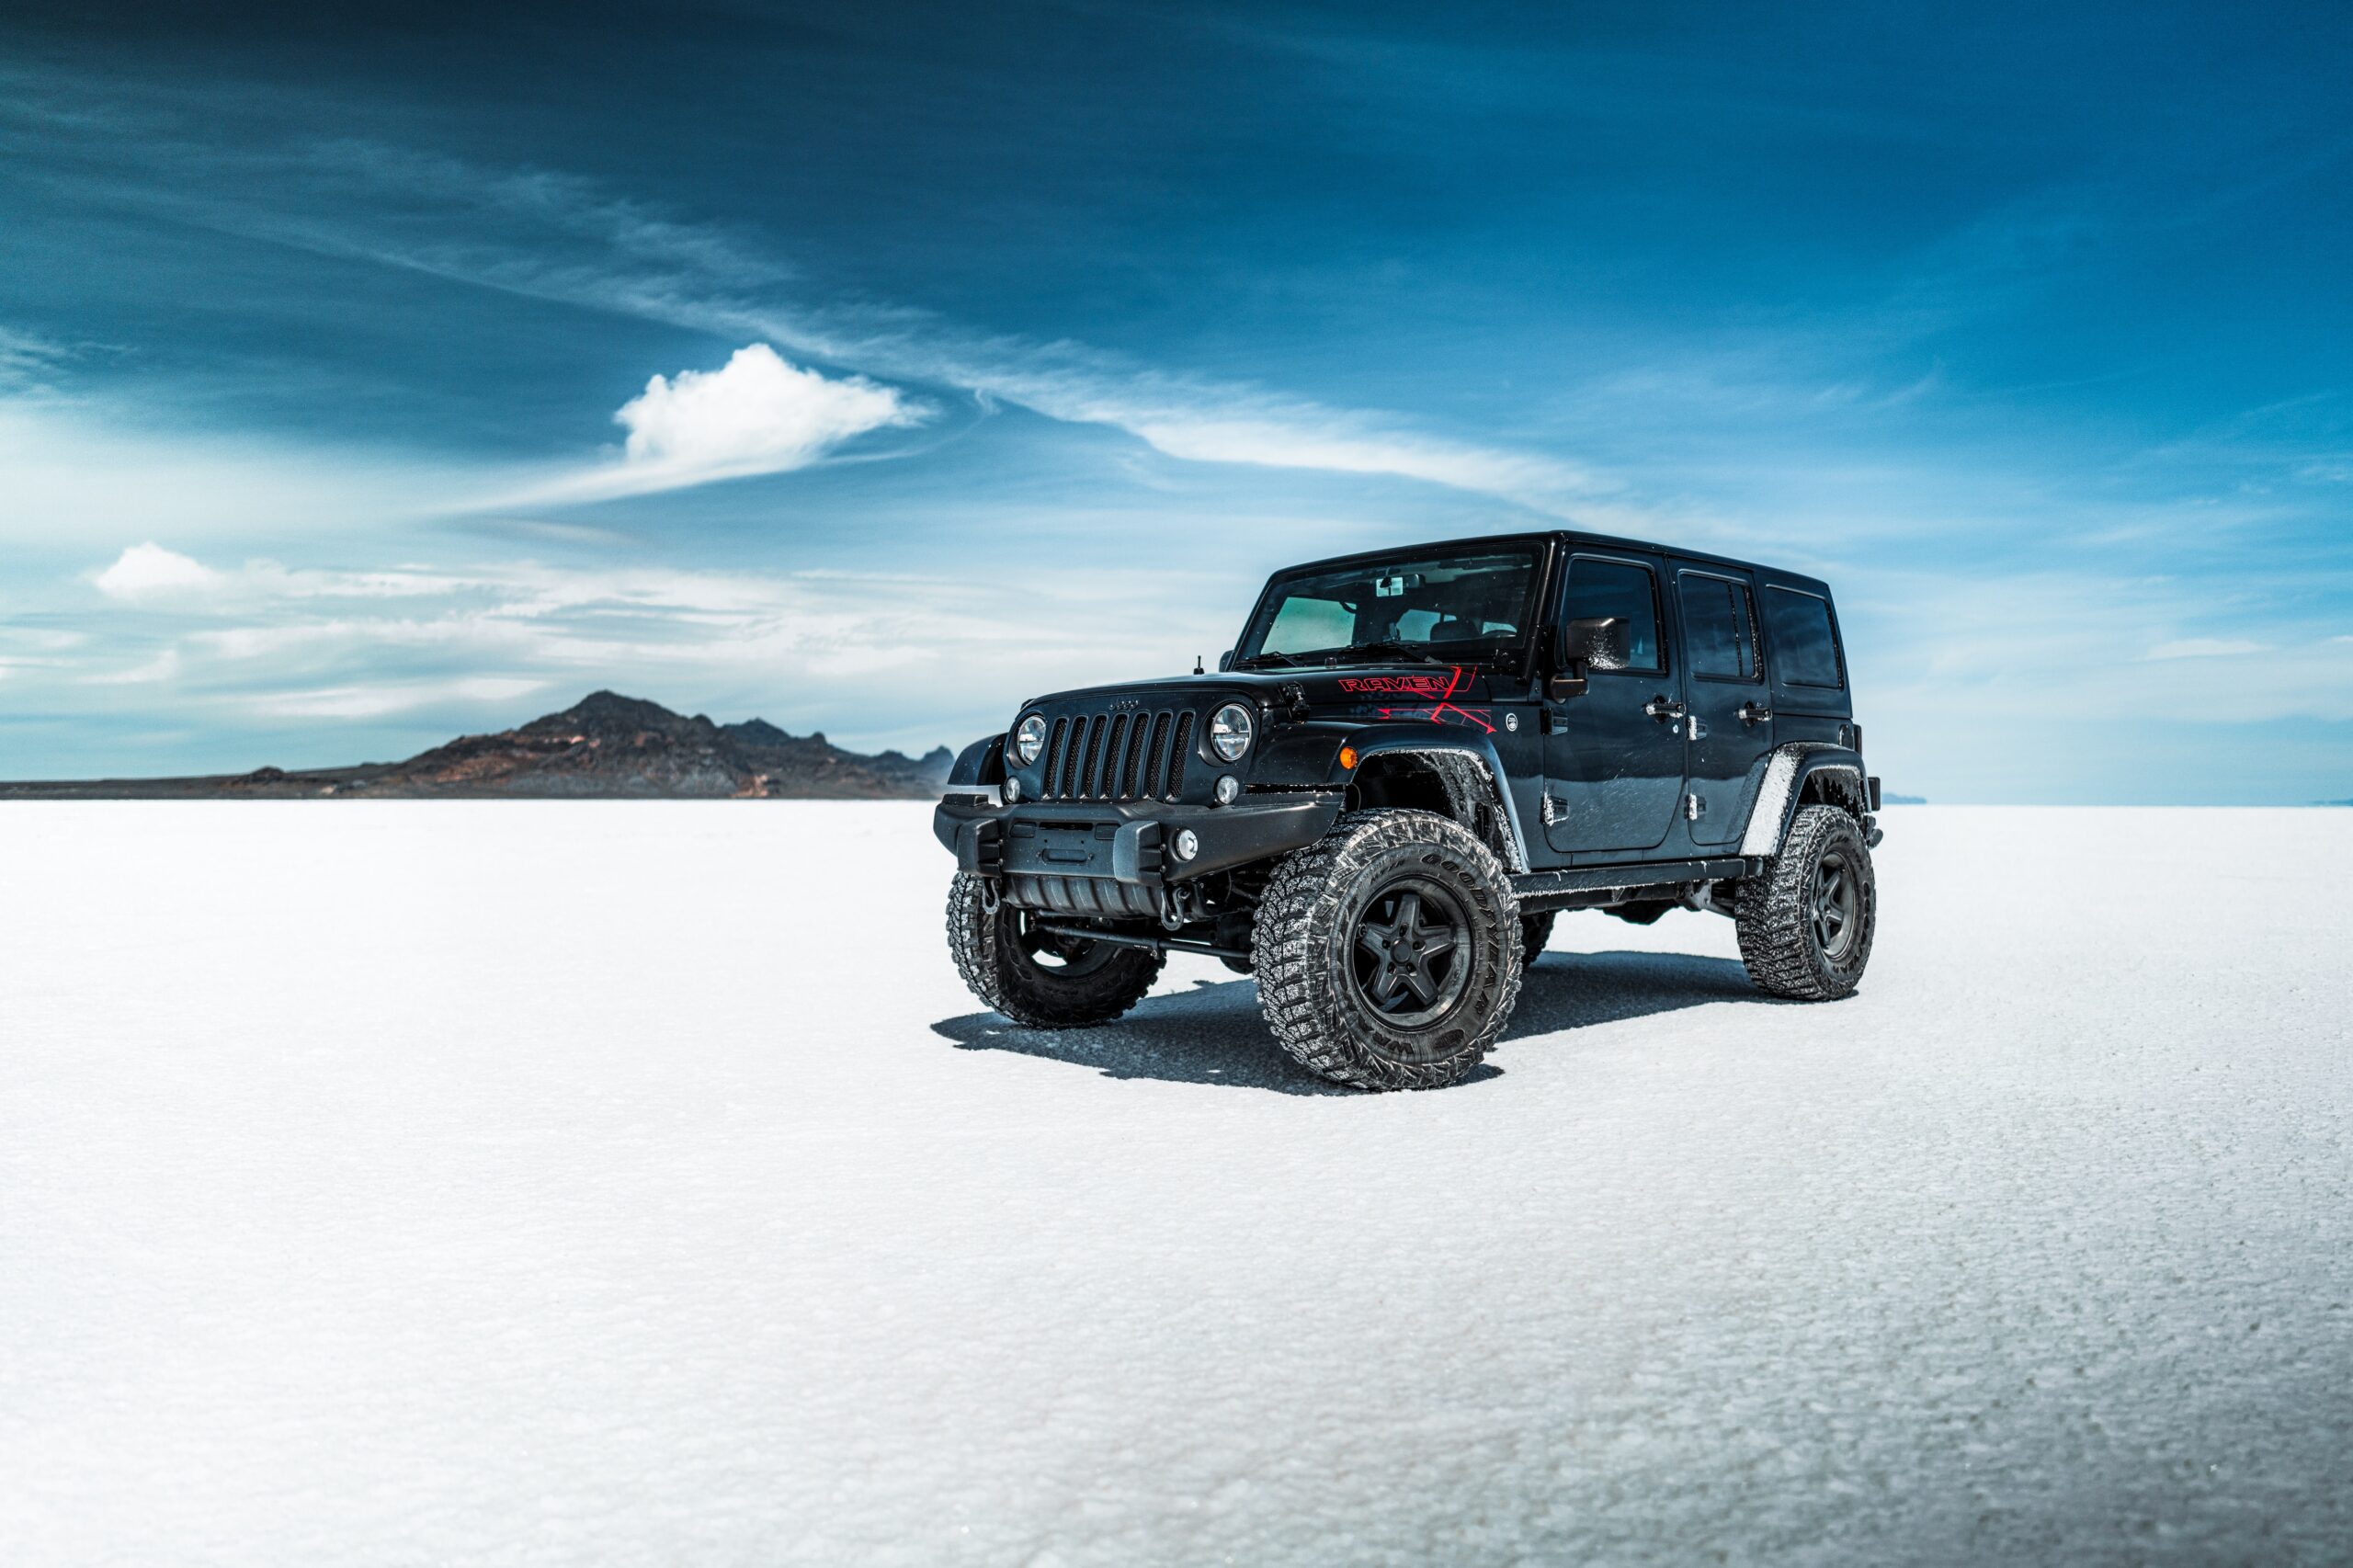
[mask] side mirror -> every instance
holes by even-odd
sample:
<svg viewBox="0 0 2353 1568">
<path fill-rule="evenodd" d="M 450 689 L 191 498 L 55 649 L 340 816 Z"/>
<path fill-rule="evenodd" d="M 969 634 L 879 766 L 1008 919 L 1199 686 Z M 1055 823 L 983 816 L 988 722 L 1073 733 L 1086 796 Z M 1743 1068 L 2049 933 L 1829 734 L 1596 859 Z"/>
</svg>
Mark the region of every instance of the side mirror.
<svg viewBox="0 0 2353 1568">
<path fill-rule="evenodd" d="M 1229 671 L 1233 668 L 1235 657 L 1235 650 L 1228 649 L 1221 653 L 1219 665 L 1219 668 L 1222 673 Z"/>
<path fill-rule="evenodd" d="M 1631 662 L 1630 621 L 1624 617 L 1590 617 L 1568 620 L 1559 645 L 1561 665 L 1607 671 L 1623 670 Z"/>
<path fill-rule="evenodd" d="M 1549 695 L 1556 699 L 1581 695 L 1586 689 L 1586 673 L 1591 670 L 1615 671 L 1626 668 L 1631 662 L 1630 621 L 1624 617 L 1590 617 L 1569 619 L 1555 644 L 1554 672 L 1549 685 Z"/>
</svg>

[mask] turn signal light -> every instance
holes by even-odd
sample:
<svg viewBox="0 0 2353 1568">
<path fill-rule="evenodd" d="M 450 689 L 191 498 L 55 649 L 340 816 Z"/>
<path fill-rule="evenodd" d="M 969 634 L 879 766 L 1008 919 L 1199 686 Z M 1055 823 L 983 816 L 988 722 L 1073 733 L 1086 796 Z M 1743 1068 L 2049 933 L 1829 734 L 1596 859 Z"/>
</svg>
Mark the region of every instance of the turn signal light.
<svg viewBox="0 0 2353 1568">
<path fill-rule="evenodd" d="M 1358 762 L 1358 754 L 1353 747 L 1344 745 L 1339 752 L 1339 761 L 1343 770 L 1353 770 Z"/>
</svg>

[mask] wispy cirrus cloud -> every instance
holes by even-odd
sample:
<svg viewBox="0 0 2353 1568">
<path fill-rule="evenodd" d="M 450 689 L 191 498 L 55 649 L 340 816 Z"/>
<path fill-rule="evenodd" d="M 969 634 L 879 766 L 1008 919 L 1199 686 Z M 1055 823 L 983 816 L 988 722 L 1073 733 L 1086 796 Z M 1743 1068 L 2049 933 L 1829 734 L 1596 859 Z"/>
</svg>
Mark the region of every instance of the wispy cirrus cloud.
<svg viewBox="0 0 2353 1568">
<path fill-rule="evenodd" d="M 1169 573 L 1142 569 L 1120 577 L 1025 573 L 1018 584 L 880 571 L 725 572 L 510 561 L 453 570 L 412 565 L 347 571 L 292 568 L 267 559 L 231 565 L 142 543 L 83 576 L 104 607 L 82 620 L 97 635 L 54 639 L 9 660 L 13 703 L 22 713 L 171 710 L 230 735 L 294 719 L 356 723 L 399 714 L 412 726 L 517 722 L 540 695 L 567 701 L 598 687 L 613 687 L 682 705 L 827 731 L 856 744 L 927 747 L 968 737 L 975 710 L 993 714 L 1033 695 L 1040 669 L 1086 660 L 1090 668 L 1142 676 L 1165 667 L 1171 647 L 1213 646 L 1220 630 L 1171 613 Z M 347 759 L 353 744 L 328 729 L 309 742 L 313 760 Z"/>
<path fill-rule="evenodd" d="M 254 712 L 268 718 L 308 720 L 352 720 L 379 718 L 428 708 L 513 702 L 545 689 L 548 683 L 539 679 L 498 676 L 463 676 L 442 680 L 382 682 L 322 687 L 263 695 L 253 700 Z"/>
<path fill-rule="evenodd" d="M 2169 640 L 2152 647 L 2144 656 L 2145 660 L 2161 662 L 2176 660 L 2238 657 L 2269 651 L 2268 644 L 2246 639 L 2203 637 Z"/>
<path fill-rule="evenodd" d="M 22 391 L 42 385 L 55 368 L 71 357 L 67 347 L 43 335 L 0 325 L 0 391 Z"/>
<path fill-rule="evenodd" d="M 1493 496 L 1550 515 L 1617 495 L 1622 487 L 1586 466 L 1550 454 L 1436 433 L 1392 411 L 1336 407 L 1250 381 L 1176 371 L 1069 337 L 1049 341 L 976 330 L 932 312 L 868 300 L 831 300 L 755 238 L 718 224 L 688 220 L 563 171 L 492 165 L 347 137 L 230 146 L 206 141 L 188 103 L 163 100 L 88 121 L 51 113 L 35 129 L 103 153 L 103 172 L 80 175 L 113 198 L 197 226 L 510 293 L 762 344 L 852 375 L 936 386 L 1020 406 L 1059 421 L 1114 427 L 1179 460 L 1399 478 Z M 800 465 L 786 461 L 766 469 L 746 445 L 724 461 L 629 461 L 551 483 L 574 499 L 591 500 Z M 912 424 L 920 405 L 905 400 L 893 408 L 860 401 L 865 416 Z M 683 402 L 676 378 L 655 397 L 673 408 Z M 793 449 L 781 434 L 767 450 L 773 459 Z M 838 413 L 854 402 L 835 392 L 826 401 Z"/>
<path fill-rule="evenodd" d="M 543 249 L 520 237 L 514 247 L 420 245 L 351 233 L 336 243 L 393 264 L 416 266 L 446 278 L 726 335 L 754 335 L 811 358 L 889 377 L 959 389 L 1067 422 L 1115 427 L 1178 460 L 1394 477 L 1482 493 L 1554 515 L 1621 488 L 1586 468 L 1553 456 L 1438 437 L 1393 413 L 1334 407 L 1246 382 L 1169 371 L 1068 338 L 1050 343 L 972 331 L 934 313 L 904 307 L 798 304 L 745 282 L 750 271 L 738 246 L 713 233 L 711 264 L 691 250 L 648 251 L 640 239 L 644 215 L 585 196 L 565 222 L 603 256 L 550 262 Z M 465 191 L 470 181 L 501 182 L 500 174 L 445 164 L 434 169 L 435 187 Z M 665 237 L 691 226 L 670 224 Z"/>
</svg>

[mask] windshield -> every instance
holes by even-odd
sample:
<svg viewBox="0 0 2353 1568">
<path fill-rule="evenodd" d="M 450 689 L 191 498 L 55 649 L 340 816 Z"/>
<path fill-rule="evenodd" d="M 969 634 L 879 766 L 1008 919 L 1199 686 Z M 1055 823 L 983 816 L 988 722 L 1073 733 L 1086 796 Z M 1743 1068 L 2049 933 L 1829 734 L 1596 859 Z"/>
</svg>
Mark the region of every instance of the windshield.
<svg viewBox="0 0 2353 1568">
<path fill-rule="evenodd" d="M 1326 568 L 1309 567 L 1277 575 L 1238 648 L 1237 665 L 1279 665 L 1349 657 L 1417 657 L 1449 663 L 1494 659 L 1521 642 L 1530 620 L 1538 574 L 1538 552 L 1531 545 L 1457 552 L 1435 551 Z"/>
</svg>

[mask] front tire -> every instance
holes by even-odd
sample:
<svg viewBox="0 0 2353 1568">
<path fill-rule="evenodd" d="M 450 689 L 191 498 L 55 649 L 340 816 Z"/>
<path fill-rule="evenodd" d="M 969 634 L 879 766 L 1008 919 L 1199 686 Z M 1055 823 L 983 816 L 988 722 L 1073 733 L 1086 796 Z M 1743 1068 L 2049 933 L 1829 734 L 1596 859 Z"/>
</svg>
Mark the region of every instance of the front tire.
<svg viewBox="0 0 2353 1568">
<path fill-rule="evenodd" d="M 1280 1047 L 1309 1070 L 1336 1082 L 1373 1090 L 1438 1087 L 1458 1082 L 1482 1061 L 1510 1017 L 1521 980 L 1524 934 L 1506 872 L 1491 850 L 1457 823 L 1427 812 L 1383 809 L 1349 813 L 1315 844 L 1285 858 L 1267 883 L 1256 927 L 1253 949 L 1262 1010 Z"/>
<path fill-rule="evenodd" d="M 1877 921 L 1875 879 L 1868 844 L 1855 817 L 1835 806 L 1815 803 L 1801 809 L 1765 876 L 1744 884 L 1737 898 L 1735 919 L 1739 946 L 1752 983 L 1768 994 L 1793 1000 L 1822 1001 L 1842 998 L 1855 992 L 1869 960 Z"/>
<path fill-rule="evenodd" d="M 1109 1023 L 1128 1011 L 1145 995 L 1164 967 L 1165 956 L 1146 949 L 1066 937 L 1037 928 L 1035 913 L 986 900 L 984 880 L 972 873 L 959 873 L 952 882 L 946 913 L 949 942 L 957 968 L 970 989 L 983 1004 L 1017 1024 L 1036 1028 L 1076 1028 Z"/>
</svg>

